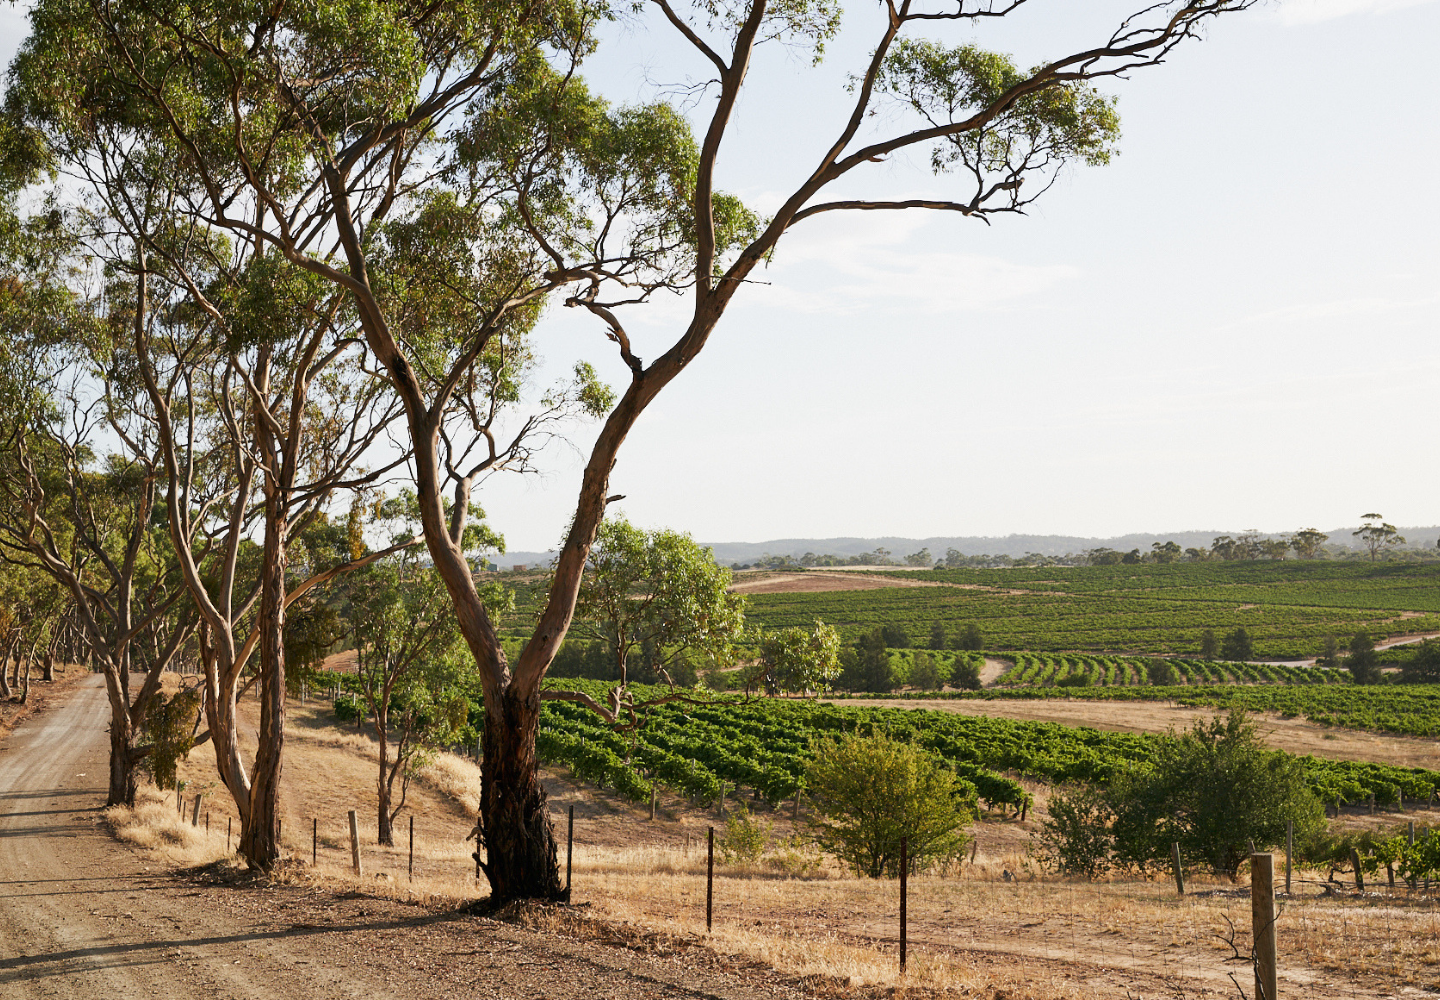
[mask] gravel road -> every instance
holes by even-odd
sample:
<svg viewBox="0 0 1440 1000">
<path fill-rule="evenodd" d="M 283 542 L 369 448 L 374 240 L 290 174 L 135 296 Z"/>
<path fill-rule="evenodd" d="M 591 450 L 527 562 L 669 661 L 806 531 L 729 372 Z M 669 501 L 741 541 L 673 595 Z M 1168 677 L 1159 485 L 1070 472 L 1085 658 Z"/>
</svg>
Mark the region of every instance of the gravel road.
<svg viewBox="0 0 1440 1000">
<path fill-rule="evenodd" d="M 108 706 L 100 677 L 89 679 L 63 704 L 28 720 L 0 742 L 0 996 L 7 998 L 204 998 L 216 1000 L 473 997 L 560 1000 L 583 997 L 757 999 L 806 995 L 811 991 L 766 969 L 738 966 L 703 949 L 663 949 L 657 954 L 607 941 L 587 940 L 309 882 L 302 878 L 282 884 L 263 879 L 223 885 L 202 874 L 173 872 L 112 839 L 100 816 L 105 792 Z"/>
</svg>

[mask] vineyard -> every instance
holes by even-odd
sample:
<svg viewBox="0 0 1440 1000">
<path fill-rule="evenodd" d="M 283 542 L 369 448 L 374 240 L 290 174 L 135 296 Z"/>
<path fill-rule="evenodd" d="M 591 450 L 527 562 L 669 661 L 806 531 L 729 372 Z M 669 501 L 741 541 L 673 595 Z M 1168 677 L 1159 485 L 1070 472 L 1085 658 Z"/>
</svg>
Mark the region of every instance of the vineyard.
<svg viewBox="0 0 1440 1000">
<path fill-rule="evenodd" d="M 1231 685 L 1192 686 L 1121 686 L 1073 688 L 1033 686 L 966 692 L 906 692 L 892 695 L 864 694 L 866 700 L 887 699 L 924 700 L 947 699 L 1004 700 L 1159 701 L 1186 707 L 1241 708 L 1249 712 L 1304 718 L 1318 724 L 1425 738 L 1440 738 L 1440 685 Z"/>
<path fill-rule="evenodd" d="M 1074 654 L 1013 654 L 1014 665 L 995 681 L 999 687 L 1021 687 L 1032 686 L 1068 688 L 1134 686 L 1149 684 L 1147 669 L 1152 661 L 1145 658 Z M 1169 658 L 1166 663 L 1172 666 L 1186 685 L 1229 684 L 1343 684 L 1349 681 L 1349 675 L 1341 670 L 1280 664 L 1240 663 Z"/>
<path fill-rule="evenodd" d="M 1060 568 L 926 571 L 892 574 L 898 579 L 951 585 L 874 590 L 752 594 L 746 617 L 766 629 L 806 624 L 818 617 L 836 627 L 849 640 L 881 625 L 900 626 L 919 640 L 938 622 L 949 628 L 974 622 L 990 649 L 1195 654 L 1206 629 L 1221 634 L 1243 626 L 1253 638 L 1257 657 L 1277 659 L 1314 657 L 1327 636 L 1346 637 L 1364 629 L 1377 638 L 1404 633 L 1440 631 L 1440 566 L 1337 563 L 1241 562 Z"/>
<path fill-rule="evenodd" d="M 814 741 L 835 733 L 878 730 L 915 741 L 948 760 L 974 787 L 987 808 L 1026 809 L 1030 799 L 1020 784 L 1005 773 L 1049 782 L 1104 781 L 1122 769 L 1147 766 L 1161 737 L 931 711 L 834 705 L 804 700 L 759 699 L 750 701 L 722 700 L 702 704 L 672 703 L 654 708 L 638 732 L 617 733 L 583 707 L 567 702 L 546 702 L 536 746 L 543 760 L 571 768 L 576 777 L 639 801 L 648 798 L 654 781 L 699 803 L 711 803 L 726 791 L 749 792 L 773 805 L 803 791 L 805 769 Z M 1354 803 L 1374 796 L 1377 803 L 1390 806 L 1404 799 L 1428 800 L 1440 785 L 1440 771 L 1303 757 L 1310 785 L 1327 802 Z"/>
</svg>

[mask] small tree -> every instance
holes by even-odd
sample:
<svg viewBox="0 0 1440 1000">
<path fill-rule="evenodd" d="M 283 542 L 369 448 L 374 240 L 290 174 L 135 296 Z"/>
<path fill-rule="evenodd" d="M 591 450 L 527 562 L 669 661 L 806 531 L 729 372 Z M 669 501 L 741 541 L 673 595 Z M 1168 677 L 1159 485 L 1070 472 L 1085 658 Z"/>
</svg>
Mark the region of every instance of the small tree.
<svg viewBox="0 0 1440 1000">
<path fill-rule="evenodd" d="M 1335 636 L 1327 636 L 1323 642 L 1321 652 L 1316 659 L 1316 665 L 1320 667 L 1335 668 L 1341 666 L 1340 646 Z"/>
<path fill-rule="evenodd" d="M 1181 683 L 1182 679 L 1178 668 L 1168 660 L 1156 657 L 1147 661 L 1146 666 L 1147 681 L 1154 686 L 1173 686 Z"/>
<path fill-rule="evenodd" d="M 744 597 L 728 593 L 732 573 L 715 562 L 712 551 L 697 545 L 689 535 L 666 529 L 647 531 L 635 527 L 618 514 L 607 517 L 598 530 L 576 606 L 576 617 L 569 631 L 578 637 L 603 641 L 611 651 L 620 682 L 615 697 L 624 702 L 630 654 L 648 643 L 654 651 L 653 667 L 668 680 L 668 666 L 673 659 L 689 649 L 724 654 L 740 636 L 744 622 Z"/>
<path fill-rule="evenodd" d="M 1212 629 L 1207 628 L 1201 633 L 1200 648 L 1200 657 L 1205 660 L 1214 660 L 1219 653 L 1220 647 L 1219 640 Z"/>
<path fill-rule="evenodd" d="M 930 652 L 917 651 L 914 655 L 910 676 L 910 686 L 920 690 L 937 690 L 941 685 L 941 680 L 937 663 L 935 657 Z"/>
<path fill-rule="evenodd" d="M 1053 864 L 1062 871 L 1093 875 L 1112 865 L 1145 867 L 1166 864 L 1173 843 L 1180 843 L 1182 858 L 1234 878 L 1252 843 L 1263 850 L 1283 843 L 1289 822 L 1302 843 L 1318 834 L 1324 825 L 1323 806 L 1307 784 L 1304 766 L 1298 757 L 1266 749 L 1245 713 L 1236 709 L 1227 717 L 1197 722 L 1191 731 L 1162 739 L 1150 764 L 1115 776 L 1106 787 L 1067 790 L 1051 799 L 1050 820 L 1044 823 L 1041 840 Z"/>
<path fill-rule="evenodd" d="M 762 635 L 760 643 L 761 657 L 747 678 L 747 688 L 762 685 L 771 693 L 779 691 L 794 692 L 820 691 L 829 688 L 839 673 L 840 639 L 834 629 L 817 619 L 812 629 L 793 627 Z"/>
<path fill-rule="evenodd" d="M 952 642 L 955 649 L 967 651 L 978 651 L 984 649 L 984 638 L 979 626 L 972 622 L 965 625 L 963 629 L 957 631 Z"/>
<path fill-rule="evenodd" d="M 886 647 L 900 649 L 911 648 L 912 640 L 908 632 L 903 626 L 891 624 L 881 626 L 881 636 Z"/>
<path fill-rule="evenodd" d="M 952 687 L 971 690 L 979 690 L 982 686 L 980 663 L 978 659 L 961 655 L 956 657 L 952 666 L 950 682 Z"/>
<path fill-rule="evenodd" d="M 1419 644 L 1412 656 L 1401 668 L 1401 678 L 1404 683 L 1440 683 L 1440 640 L 1428 639 Z"/>
<path fill-rule="evenodd" d="M 899 875 L 900 837 L 908 838 L 907 853 L 916 869 L 958 856 L 970 840 L 964 831 L 975 815 L 976 790 L 941 760 L 914 744 L 897 741 L 883 734 L 844 734 L 840 738 L 818 744 L 806 775 L 806 787 L 816 809 L 810 828 L 817 842 L 859 874 L 874 877 Z"/>
<path fill-rule="evenodd" d="M 929 648 L 932 650 L 943 650 L 947 648 L 948 644 L 948 639 L 944 623 L 938 620 L 932 624 L 929 642 Z"/>
<path fill-rule="evenodd" d="M 1344 661 L 1345 665 L 1349 670 L 1355 683 L 1360 684 L 1378 684 L 1382 679 L 1382 673 L 1374 643 L 1367 633 L 1362 631 L 1353 636 L 1348 646 L 1349 654 Z"/>
<path fill-rule="evenodd" d="M 1041 857 L 1055 870 L 1066 875 L 1094 878 L 1104 873 L 1111 865 L 1113 838 L 1111 827 L 1114 817 L 1105 791 L 1096 785 L 1072 784 L 1057 788 L 1049 799 L 1048 817 L 1042 821 L 1039 836 Z"/>
<path fill-rule="evenodd" d="M 1226 635 L 1221 644 L 1220 653 L 1224 659 L 1235 661 L 1249 661 L 1253 656 L 1253 643 L 1245 627 L 1238 627 Z"/>
<path fill-rule="evenodd" d="M 1372 561 L 1376 559 L 1380 550 L 1406 542 L 1405 538 L 1398 533 L 1398 529 L 1394 525 L 1383 522 L 1383 515 L 1376 513 L 1368 513 L 1361 516 L 1365 523 L 1351 535 L 1359 538 L 1370 554 Z"/>
</svg>

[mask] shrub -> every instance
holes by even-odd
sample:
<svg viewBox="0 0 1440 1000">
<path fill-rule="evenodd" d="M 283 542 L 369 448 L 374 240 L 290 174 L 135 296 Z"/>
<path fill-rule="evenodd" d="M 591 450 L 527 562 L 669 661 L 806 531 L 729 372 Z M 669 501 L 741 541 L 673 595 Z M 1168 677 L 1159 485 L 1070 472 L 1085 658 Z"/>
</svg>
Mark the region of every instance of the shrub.
<svg viewBox="0 0 1440 1000">
<path fill-rule="evenodd" d="M 179 692 L 168 698 L 163 692 L 156 692 L 152 697 L 145 719 L 144 730 L 153 747 L 142 765 L 151 775 L 157 787 L 164 789 L 175 789 L 178 761 L 187 758 L 193 742 L 192 731 L 195 717 L 201 705 L 199 689 Z"/>
<path fill-rule="evenodd" d="M 909 679 L 911 686 L 923 690 L 937 690 L 941 684 L 939 669 L 934 656 L 925 652 L 917 652 L 914 656 Z"/>
<path fill-rule="evenodd" d="M 1182 678 L 1179 670 L 1174 664 L 1167 660 L 1159 658 L 1152 658 L 1146 662 L 1146 673 L 1148 682 L 1155 686 L 1174 686 L 1182 683 Z"/>
<path fill-rule="evenodd" d="M 1104 791 L 1095 785 L 1069 784 L 1056 789 L 1049 801 L 1049 817 L 1042 822 L 1039 837 L 1042 857 L 1050 867 L 1063 874 L 1093 878 L 1103 873 L 1110 867 L 1113 844 L 1111 829 L 1113 814 Z"/>
<path fill-rule="evenodd" d="M 1232 661 L 1249 661 L 1253 656 L 1253 644 L 1251 638 L 1243 627 L 1239 627 L 1225 636 L 1220 647 L 1220 654 L 1224 659 Z"/>
<path fill-rule="evenodd" d="M 1349 654 L 1345 659 L 1345 665 L 1349 670 L 1355 683 L 1360 684 L 1375 684 L 1381 682 L 1382 672 L 1373 640 L 1364 632 L 1359 632 L 1351 639 L 1349 645 Z"/>
<path fill-rule="evenodd" d="M 963 655 L 956 657 L 952 667 L 950 683 L 953 687 L 971 690 L 977 690 L 981 688 L 981 661 Z"/>
<path fill-rule="evenodd" d="M 1411 658 L 1404 663 L 1401 670 L 1401 680 L 1405 683 L 1440 683 L 1440 639 L 1427 639 L 1418 645 Z"/>
<path fill-rule="evenodd" d="M 810 826 L 816 841 L 859 874 L 875 877 L 898 875 L 901 836 L 908 838 L 908 855 L 917 870 L 958 856 L 969 841 L 963 829 L 973 818 L 976 801 L 975 787 L 959 777 L 944 761 L 916 745 L 891 739 L 885 735 L 848 734 L 816 745 L 805 783 L 816 810 Z"/>
<path fill-rule="evenodd" d="M 360 720 L 364 715 L 366 711 L 364 700 L 357 695 L 345 693 L 335 699 L 333 709 L 337 720 L 344 722 Z"/>
<path fill-rule="evenodd" d="M 751 815 L 745 806 L 741 805 L 727 817 L 725 831 L 717 843 L 723 863 L 746 863 L 758 861 L 762 856 L 770 838 L 770 824 L 762 822 Z"/>
<path fill-rule="evenodd" d="M 1063 788 L 1052 801 L 1041 839 L 1051 864 L 1062 872 L 1094 876 L 1110 865 L 1145 867 L 1167 863 L 1172 843 L 1179 842 L 1183 859 L 1234 878 L 1253 841 L 1262 850 L 1284 843 L 1288 821 L 1293 821 L 1296 838 L 1303 843 L 1315 839 L 1323 828 L 1323 806 L 1307 784 L 1304 767 L 1299 758 L 1266 749 L 1245 713 L 1236 709 L 1227 717 L 1196 723 L 1192 731 L 1162 739 L 1152 763 L 1115 776 L 1107 787 Z"/>
</svg>

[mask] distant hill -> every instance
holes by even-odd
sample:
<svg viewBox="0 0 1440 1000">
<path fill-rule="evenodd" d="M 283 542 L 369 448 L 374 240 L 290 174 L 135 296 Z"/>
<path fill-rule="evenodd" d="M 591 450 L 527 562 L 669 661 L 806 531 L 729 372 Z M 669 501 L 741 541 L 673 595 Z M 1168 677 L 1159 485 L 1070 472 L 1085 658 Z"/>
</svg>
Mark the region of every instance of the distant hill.
<svg viewBox="0 0 1440 1000">
<path fill-rule="evenodd" d="M 853 556 L 884 548 L 897 560 L 926 547 L 934 557 L 941 558 L 950 547 L 966 555 L 1001 555 L 1017 557 L 1030 553 L 1057 556 L 1103 547 L 1126 551 L 1137 548 L 1148 552 L 1153 542 L 1174 541 L 1183 548 L 1209 546 L 1215 537 L 1226 534 L 1237 537 L 1242 531 L 1214 529 L 1155 533 L 1136 533 L 1107 538 L 1057 535 L 1012 534 L 1005 536 L 941 536 L 925 538 L 909 538 L 894 536 L 778 539 L 759 542 L 704 542 L 714 550 L 717 561 L 723 564 L 748 563 L 766 555 L 800 557 L 808 552 L 820 555 Z M 531 567 L 547 566 L 555 553 L 551 552 L 514 552 L 493 559 L 503 569 L 519 564 Z M 1409 547 L 1435 548 L 1440 526 L 1400 527 Z M 1357 547 L 1351 533 L 1359 525 L 1329 529 L 1330 543 Z M 1265 537 L 1278 537 L 1287 533 L 1270 533 Z"/>
</svg>

